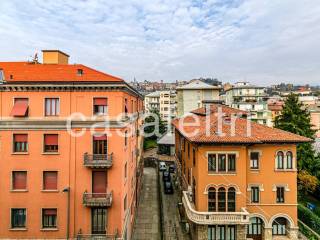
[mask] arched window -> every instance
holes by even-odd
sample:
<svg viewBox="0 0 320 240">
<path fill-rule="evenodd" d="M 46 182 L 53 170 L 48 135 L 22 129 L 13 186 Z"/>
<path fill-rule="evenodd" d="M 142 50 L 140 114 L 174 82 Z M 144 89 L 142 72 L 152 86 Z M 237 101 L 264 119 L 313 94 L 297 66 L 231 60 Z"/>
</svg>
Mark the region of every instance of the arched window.
<svg viewBox="0 0 320 240">
<path fill-rule="evenodd" d="M 292 169 L 293 167 L 293 155 L 291 151 L 288 151 L 286 154 L 287 165 L 287 169 Z"/>
<path fill-rule="evenodd" d="M 212 187 L 211 186 L 208 190 L 208 211 L 211 212 L 215 212 L 216 210 L 216 189 Z"/>
<path fill-rule="evenodd" d="M 261 235 L 260 236 L 262 235 L 263 222 L 261 218 L 257 217 L 253 217 L 251 218 L 250 219 L 250 224 L 248 225 L 247 232 L 247 236 L 248 238 L 259 239 L 254 237 Z"/>
<path fill-rule="evenodd" d="M 284 153 L 281 151 L 280 150 L 277 154 L 277 168 L 279 169 L 283 169 L 284 167 Z"/>
<path fill-rule="evenodd" d="M 272 224 L 272 234 L 275 235 L 286 235 L 287 219 L 283 217 L 279 217 L 275 219 Z"/>
<path fill-rule="evenodd" d="M 235 188 L 232 187 L 228 189 L 228 211 L 231 212 L 235 212 L 236 198 L 236 193 Z"/>
<path fill-rule="evenodd" d="M 225 212 L 226 210 L 226 192 L 225 188 L 221 187 L 220 189 L 219 187 L 218 194 L 218 211 L 221 212 Z"/>
</svg>

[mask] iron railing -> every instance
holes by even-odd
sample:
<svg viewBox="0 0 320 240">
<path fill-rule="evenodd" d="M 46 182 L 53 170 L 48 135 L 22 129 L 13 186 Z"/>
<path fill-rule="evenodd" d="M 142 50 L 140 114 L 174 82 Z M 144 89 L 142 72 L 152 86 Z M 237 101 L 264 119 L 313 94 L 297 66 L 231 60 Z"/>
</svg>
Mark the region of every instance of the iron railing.
<svg viewBox="0 0 320 240">
<path fill-rule="evenodd" d="M 85 153 L 84 156 L 84 165 L 88 167 L 106 168 L 110 168 L 112 166 L 113 162 L 113 153 L 109 154 L 91 154 Z"/>
<path fill-rule="evenodd" d="M 113 193 L 112 191 L 108 193 L 92 193 L 84 192 L 83 195 L 83 203 L 85 206 L 92 207 L 110 207 L 112 204 L 112 197 Z"/>
</svg>

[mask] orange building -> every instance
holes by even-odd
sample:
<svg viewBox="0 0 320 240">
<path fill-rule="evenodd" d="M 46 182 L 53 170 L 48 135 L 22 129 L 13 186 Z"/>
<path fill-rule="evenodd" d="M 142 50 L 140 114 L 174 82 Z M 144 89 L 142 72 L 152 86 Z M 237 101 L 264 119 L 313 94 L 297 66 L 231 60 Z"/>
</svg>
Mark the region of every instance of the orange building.
<svg viewBox="0 0 320 240">
<path fill-rule="evenodd" d="M 192 239 L 226 240 L 259 239 L 297 239 L 298 228 L 297 215 L 297 175 L 296 144 L 311 140 L 300 136 L 277 129 L 270 128 L 253 122 L 247 121 L 245 112 L 220 105 L 213 105 L 208 109 L 201 108 L 192 112 L 195 114 L 174 121 L 177 163 L 183 187 L 182 202 L 186 217 L 190 225 Z M 221 118 L 216 114 L 220 112 Z M 234 117 L 236 113 L 238 117 Z"/>
<path fill-rule="evenodd" d="M 45 50 L 43 54 L 43 63 L 34 62 L 0 62 L 0 157 L 0 187 L 2 191 L 0 199 L 1 213 L 0 238 L 30 239 L 57 238 L 88 238 L 95 235 L 130 239 L 138 194 L 141 171 L 141 148 L 142 138 L 139 134 L 138 129 L 142 122 L 140 113 L 144 110 L 141 96 L 122 79 L 106 74 L 80 64 L 68 64 L 69 55 L 57 50 Z"/>
</svg>

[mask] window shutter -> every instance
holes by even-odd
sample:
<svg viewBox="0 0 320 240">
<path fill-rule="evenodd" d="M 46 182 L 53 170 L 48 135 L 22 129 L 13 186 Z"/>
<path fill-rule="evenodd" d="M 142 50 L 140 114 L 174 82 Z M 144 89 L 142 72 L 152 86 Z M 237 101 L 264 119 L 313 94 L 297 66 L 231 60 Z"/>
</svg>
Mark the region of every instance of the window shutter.
<svg viewBox="0 0 320 240">
<path fill-rule="evenodd" d="M 14 134 L 14 142 L 28 142 L 28 135 L 26 134 Z"/>
<path fill-rule="evenodd" d="M 106 135 L 102 135 L 100 136 L 93 136 L 93 140 L 97 140 L 95 141 L 100 140 L 107 140 L 107 136 Z"/>
<path fill-rule="evenodd" d="M 43 188 L 46 190 L 56 190 L 57 188 L 57 172 L 53 171 L 46 171 L 48 172 L 44 172 L 43 179 Z"/>
<path fill-rule="evenodd" d="M 107 106 L 107 98 L 94 98 L 94 105 L 105 106 Z"/>
<path fill-rule="evenodd" d="M 44 209 L 43 211 L 43 215 L 48 215 L 46 216 L 51 215 L 57 215 L 57 209 Z"/>
<path fill-rule="evenodd" d="M 45 145 L 58 145 L 58 135 L 56 134 L 46 134 L 44 138 L 44 141 Z"/>
<path fill-rule="evenodd" d="M 28 105 L 28 99 L 15 99 L 15 101 L 14 105 L 10 114 L 10 116 L 19 117 L 23 117 L 27 115 Z"/>
<path fill-rule="evenodd" d="M 102 171 L 95 171 L 91 174 L 93 174 L 93 193 L 106 193 L 107 182 L 106 176 L 106 172 Z"/>
<path fill-rule="evenodd" d="M 17 172 L 13 172 L 13 189 L 26 189 L 27 185 L 26 187 L 27 173 L 24 171 L 19 171 L 21 172 L 15 171 Z"/>
</svg>

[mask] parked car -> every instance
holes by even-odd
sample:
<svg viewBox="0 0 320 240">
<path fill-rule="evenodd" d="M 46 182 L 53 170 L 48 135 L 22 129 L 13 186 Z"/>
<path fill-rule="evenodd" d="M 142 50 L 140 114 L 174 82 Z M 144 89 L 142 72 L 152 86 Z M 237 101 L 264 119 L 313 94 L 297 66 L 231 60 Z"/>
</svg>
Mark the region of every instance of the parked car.
<svg viewBox="0 0 320 240">
<path fill-rule="evenodd" d="M 172 181 L 165 181 L 164 184 L 164 190 L 165 194 L 173 194 L 173 186 L 171 182 Z"/>
<path fill-rule="evenodd" d="M 163 181 L 165 182 L 166 181 L 170 181 L 171 179 L 170 172 L 168 171 L 164 171 L 163 174 Z"/>
<path fill-rule="evenodd" d="M 173 164 L 172 163 L 169 167 L 169 171 L 170 173 L 174 173 L 175 171 L 175 165 Z"/>
<path fill-rule="evenodd" d="M 164 162 L 160 162 L 159 165 L 159 170 L 162 171 L 166 171 L 167 169 L 166 163 Z"/>
</svg>

